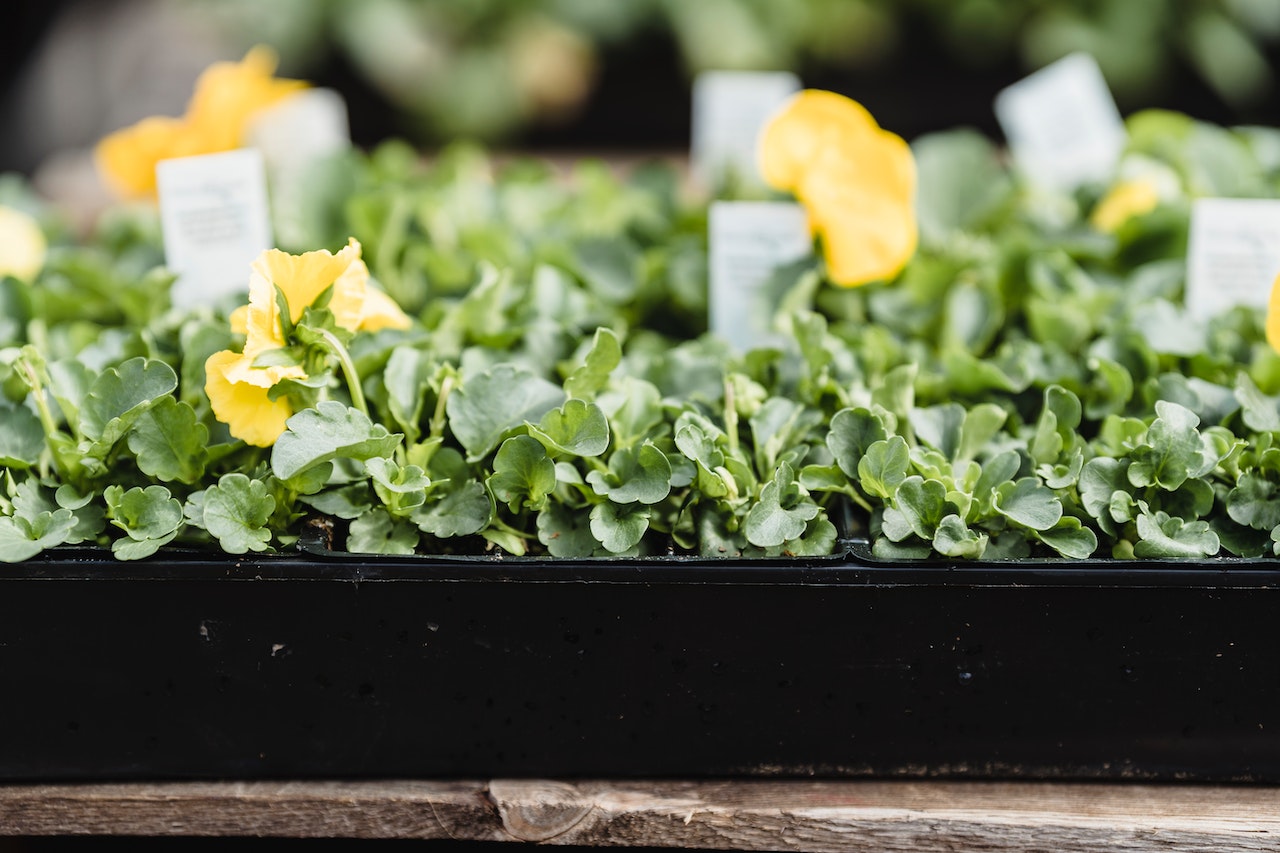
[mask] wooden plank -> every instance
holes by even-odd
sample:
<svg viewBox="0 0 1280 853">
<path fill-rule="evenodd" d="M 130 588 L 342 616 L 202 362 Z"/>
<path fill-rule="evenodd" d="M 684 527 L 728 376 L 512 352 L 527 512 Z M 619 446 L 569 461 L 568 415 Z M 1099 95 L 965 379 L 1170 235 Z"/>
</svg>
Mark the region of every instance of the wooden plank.
<svg viewBox="0 0 1280 853">
<path fill-rule="evenodd" d="M 0 835 L 194 835 L 512 840 L 575 845 L 831 851 L 999 851 L 1145 850 L 1246 851 L 1280 850 L 1280 788 L 1088 784 L 882 781 L 567 782 L 535 780 L 480 781 L 258 782 L 11 786 L 0 788 Z"/>
</svg>

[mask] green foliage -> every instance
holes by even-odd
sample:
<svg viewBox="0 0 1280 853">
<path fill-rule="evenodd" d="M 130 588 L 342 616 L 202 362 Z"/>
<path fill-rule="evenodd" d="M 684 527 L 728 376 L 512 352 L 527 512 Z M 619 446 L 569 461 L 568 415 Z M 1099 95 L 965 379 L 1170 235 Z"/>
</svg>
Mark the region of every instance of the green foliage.
<svg viewBox="0 0 1280 853">
<path fill-rule="evenodd" d="M 1157 209 L 1106 235 L 1089 225 L 1097 188 L 1061 198 L 1023 185 L 983 141 L 965 132 L 920 139 L 922 248 L 897 281 L 848 290 L 828 287 L 810 262 L 777 273 L 788 290 L 781 345 L 737 354 L 705 334 L 705 206 L 691 206 L 655 171 L 622 180 L 597 165 L 582 164 L 567 183 L 535 163 L 497 169 L 475 149 L 452 148 L 429 167 L 393 145 L 351 158 L 342 191 L 316 195 L 331 208 L 307 219 L 357 236 L 376 279 L 414 314 L 411 329 L 340 334 L 364 401 L 323 364 L 333 316 L 312 307 L 296 326 L 293 359 L 308 366 L 307 393 L 272 449 L 244 446 L 211 416 L 202 362 L 234 340 L 224 312 L 154 311 L 158 249 L 147 229 L 119 228 L 42 273 L 49 286 L 3 297 L 22 309 L 0 327 L 0 555 L 11 562 L 78 542 L 111 547 L 121 559 L 145 558 L 172 541 L 244 554 L 288 547 L 310 515 L 332 519 L 342 548 L 384 554 L 503 552 L 578 558 L 680 554 L 745 557 L 826 555 L 839 546 L 833 519 L 854 508 L 855 529 L 883 559 L 1016 560 L 1028 557 L 1174 559 L 1275 555 L 1280 544 L 1280 357 L 1267 345 L 1260 312 L 1238 309 L 1213 318 L 1193 317 L 1180 307 L 1187 211 L 1197 193 L 1280 193 L 1280 157 L 1265 159 L 1266 135 L 1213 128 L 1166 114 L 1137 115 L 1123 169 L 1150 169 L 1170 182 Z M 97 317 L 73 300 L 68 278 L 127 291 L 120 306 Z"/>
</svg>

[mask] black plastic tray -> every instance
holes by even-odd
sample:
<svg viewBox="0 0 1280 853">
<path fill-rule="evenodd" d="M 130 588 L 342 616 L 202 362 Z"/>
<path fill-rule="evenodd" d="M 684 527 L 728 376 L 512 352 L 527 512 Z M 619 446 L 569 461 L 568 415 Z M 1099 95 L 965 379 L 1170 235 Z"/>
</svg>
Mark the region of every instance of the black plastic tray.
<svg viewBox="0 0 1280 853">
<path fill-rule="evenodd" d="M 757 775 L 1144 778 L 1280 782 L 1280 562 L 1218 560 L 1189 563 L 880 564 L 855 546 L 833 557 L 795 560 L 503 560 L 487 558 L 387 559 L 323 553 L 239 559 L 180 553 L 141 563 L 119 563 L 100 552 L 65 550 L 7 568 L 0 578 L 0 780 L 499 776 L 692 777 Z"/>
</svg>

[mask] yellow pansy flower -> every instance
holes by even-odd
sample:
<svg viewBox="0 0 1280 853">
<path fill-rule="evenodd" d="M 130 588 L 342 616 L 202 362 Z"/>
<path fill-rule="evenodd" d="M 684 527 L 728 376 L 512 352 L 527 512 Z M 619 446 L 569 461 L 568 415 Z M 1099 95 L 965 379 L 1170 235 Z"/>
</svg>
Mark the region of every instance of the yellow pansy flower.
<svg viewBox="0 0 1280 853">
<path fill-rule="evenodd" d="M 765 181 L 777 189 L 792 192 L 807 209 L 813 231 L 821 238 L 830 278 L 836 285 L 853 286 L 891 278 L 899 273 L 915 252 L 918 236 L 914 205 L 916 174 L 914 159 L 908 144 L 898 136 L 880 128 L 865 107 L 842 95 L 819 90 L 805 90 L 792 97 L 763 129 L 760 146 L 760 168 Z"/>
<path fill-rule="evenodd" d="M 307 83 L 299 80 L 274 78 L 274 73 L 278 63 L 275 53 L 267 47 L 259 45 L 251 49 L 241 62 L 221 62 L 212 64 L 199 76 L 186 112 L 186 120 L 214 151 L 234 149 L 242 144 L 249 122 L 258 112 L 307 87 Z"/>
<path fill-rule="evenodd" d="M 160 160 L 231 150 L 242 146 L 249 121 L 261 110 L 306 87 L 306 82 L 272 77 L 278 60 L 270 49 L 259 46 L 250 50 L 241 62 L 219 62 L 209 67 L 199 76 L 184 118 L 152 117 L 109 135 L 100 141 L 95 150 L 96 163 L 108 184 L 119 194 L 128 197 L 154 196 L 156 191 L 155 166 Z"/>
<path fill-rule="evenodd" d="M 369 287 L 369 272 L 361 257 L 360 243 L 353 238 L 337 254 L 322 250 L 295 255 L 274 249 L 262 253 L 251 266 L 249 304 L 235 311 L 231 318 L 232 329 L 247 336 L 242 352 L 222 351 L 206 360 L 206 388 L 215 416 L 230 427 L 231 435 L 258 446 L 271 446 L 285 429 L 285 422 L 293 411 L 290 403 L 283 397 L 273 401 L 268 398 L 269 389 L 286 379 L 307 379 L 306 371 L 299 365 L 254 365 L 262 354 L 288 346 L 276 297 L 277 287 L 287 301 L 291 322 L 296 322 L 326 289 L 333 287 L 327 305 L 337 325 L 350 332 L 409 327 L 411 321 L 388 296 Z"/>
<path fill-rule="evenodd" d="M 44 266 L 47 250 L 47 244 L 43 231 L 33 217 L 19 210 L 6 206 L 0 206 L 0 275 L 9 275 L 26 282 L 31 282 Z"/>
<path fill-rule="evenodd" d="M 1091 214 L 1090 221 L 1095 228 L 1104 232 L 1113 233 L 1133 217 L 1148 213 L 1156 208 L 1160 200 L 1159 188 L 1153 180 L 1142 178 L 1137 178 L 1117 182 L 1098 203 Z"/>
<path fill-rule="evenodd" d="M 273 445 L 285 429 L 287 419 L 293 415 L 293 409 L 286 396 L 273 401 L 269 399 L 269 389 L 245 382 L 235 382 L 227 377 L 228 369 L 241 360 L 243 356 L 229 350 L 216 353 L 208 358 L 205 365 L 206 377 L 205 389 L 216 417 L 228 425 L 233 436 L 255 446 L 266 447 Z"/>
</svg>

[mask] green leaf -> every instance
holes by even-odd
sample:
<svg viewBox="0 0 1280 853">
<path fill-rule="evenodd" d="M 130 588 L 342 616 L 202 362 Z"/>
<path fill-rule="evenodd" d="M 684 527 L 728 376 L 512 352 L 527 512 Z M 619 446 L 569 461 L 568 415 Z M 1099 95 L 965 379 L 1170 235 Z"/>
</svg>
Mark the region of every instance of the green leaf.
<svg viewBox="0 0 1280 853">
<path fill-rule="evenodd" d="M 919 440 L 938 451 L 949 460 L 955 459 L 960 446 L 961 436 L 966 416 L 966 409 L 958 403 L 949 403 L 925 408 L 916 408 L 909 413 L 909 420 Z"/>
<path fill-rule="evenodd" d="M 165 482 L 176 481 L 188 484 L 196 484 L 203 474 L 208 453 L 209 435 L 207 427 L 199 421 L 193 408 L 171 396 L 158 398 L 150 408 L 140 414 L 127 435 L 128 447 L 135 455 L 139 469 L 148 475 Z"/>
<path fill-rule="evenodd" d="M 639 253 L 633 243 L 624 238 L 615 237 L 611 238 L 590 238 L 579 241 L 574 247 L 574 258 L 576 271 L 592 292 L 606 303 L 621 304 L 634 299 L 638 284 Z"/>
<path fill-rule="evenodd" d="M 1036 430 L 1028 449 L 1033 459 L 1039 463 L 1055 463 L 1064 451 L 1069 451 L 1076 438 L 1075 431 L 1079 426 L 1082 413 L 1081 403 L 1074 394 L 1059 386 L 1053 384 L 1044 391 L 1044 404 L 1037 422 Z"/>
<path fill-rule="evenodd" d="M 662 398 L 661 392 L 652 383 L 632 377 L 626 377 L 620 382 L 615 384 L 615 389 L 598 396 L 597 401 L 610 420 L 612 438 L 616 448 L 630 447 L 651 437 L 654 431 L 663 421 Z"/>
<path fill-rule="evenodd" d="M 1007 411 L 1000 406 L 990 403 L 982 403 L 969 408 L 964 419 L 958 446 L 953 457 L 955 461 L 971 460 L 978 456 L 987 444 L 998 434 L 1008 417 Z"/>
<path fill-rule="evenodd" d="M 560 503 L 552 502 L 539 513 L 537 523 L 539 541 L 546 547 L 551 556 L 559 558 L 578 558 L 594 556 L 601 543 L 592 532 L 593 522 L 589 516 L 575 511 Z"/>
<path fill-rule="evenodd" d="M 556 474 L 554 462 L 549 458 L 543 445 L 535 439 L 526 435 L 519 435 L 505 440 L 500 447 L 493 462 L 493 474 L 488 478 L 487 483 L 495 498 L 506 503 L 513 513 L 525 508 L 539 511 L 546 505 L 547 497 L 556 487 Z"/>
<path fill-rule="evenodd" d="M 841 471 L 850 478 L 857 477 L 859 464 L 871 445 L 888 437 L 881 417 L 865 408 L 841 409 L 832 417 L 826 443 Z"/>
<path fill-rule="evenodd" d="M 450 394 L 446 406 L 450 427 L 454 435 L 466 450 L 468 461 L 480 461 L 500 443 L 505 433 L 529 421 L 539 422 L 546 413 L 564 403 L 565 397 L 561 389 L 527 370 L 510 364 L 501 364 L 468 379 Z"/>
<path fill-rule="evenodd" d="M 1062 517 L 1063 507 L 1055 492 L 1029 477 L 997 486 L 994 508 L 1000 514 L 1020 525 L 1038 531 L 1046 531 L 1055 526 Z"/>
<path fill-rule="evenodd" d="M 383 457 L 372 457 L 365 462 L 365 468 L 371 479 L 376 494 L 390 514 L 395 517 L 403 517 L 425 502 L 426 489 L 432 484 L 420 466 L 411 464 L 402 466 L 391 460 Z"/>
<path fill-rule="evenodd" d="M 963 129 L 923 135 L 914 140 L 911 147 L 915 155 L 918 175 L 917 214 L 923 240 L 940 243 L 955 232 L 968 230 L 978 225 L 1009 197 L 1013 183 L 994 146 L 981 134 L 972 130 Z"/>
<path fill-rule="evenodd" d="M 1266 555 L 1271 549 L 1271 529 L 1259 530 L 1238 524 L 1226 517 L 1218 516 L 1209 520 L 1211 530 L 1218 535 L 1222 548 L 1236 556 L 1254 558 Z"/>
<path fill-rule="evenodd" d="M 398 346 L 392 350 L 382 374 L 382 380 L 387 393 L 387 410 L 396 424 L 404 433 L 409 444 L 416 443 L 423 433 L 420 426 L 431 380 L 437 368 L 437 362 L 432 354 L 407 346 Z"/>
<path fill-rule="evenodd" d="M 590 514 L 590 531 L 606 550 L 615 554 L 625 553 L 638 545 L 648 528 L 651 510 L 643 506 L 622 506 L 610 501 L 594 505 Z"/>
<path fill-rule="evenodd" d="M 821 421 L 821 413 L 784 397 L 771 397 L 750 417 L 749 421 L 755 445 L 755 460 L 758 471 L 767 472 L 775 468 L 783 451 L 802 443 L 810 430 Z"/>
<path fill-rule="evenodd" d="M 621 347 L 616 334 L 610 329 L 602 327 L 596 330 L 592 345 L 585 358 L 584 363 L 576 368 L 563 383 L 565 392 L 571 399 L 590 400 L 605 386 L 611 373 L 621 361 Z"/>
<path fill-rule="evenodd" d="M 894 506 L 914 534 L 925 540 L 932 540 L 939 525 L 946 513 L 947 505 L 945 484 L 936 480 L 926 480 L 916 474 L 903 480 L 897 489 L 893 497 Z"/>
<path fill-rule="evenodd" d="M 1134 545 L 1134 556 L 1140 558 L 1176 558 L 1199 559 L 1209 556 L 1216 556 L 1220 549 L 1220 540 L 1205 521 L 1184 522 L 1182 518 L 1172 517 L 1163 512 L 1150 513 L 1145 511 L 1136 518 L 1137 530 L 1141 540 Z"/>
<path fill-rule="evenodd" d="M 216 485 L 209 487 L 204 494 L 202 517 L 205 529 L 218 540 L 224 551 L 235 554 L 268 550 L 272 535 L 267 524 L 276 506 L 275 498 L 269 493 L 266 482 L 252 479 L 241 473 L 229 473 L 221 477 Z"/>
<path fill-rule="evenodd" d="M 116 558 L 123 561 L 145 559 L 157 553 L 159 549 L 170 543 L 177 535 L 176 531 L 162 537 L 143 539 L 139 540 L 127 537 L 115 540 L 112 544 L 112 551 Z"/>
<path fill-rule="evenodd" d="M 873 390 L 872 401 L 898 418 L 900 423 L 906 421 L 914 405 L 915 395 L 915 383 L 920 367 L 913 362 L 895 367 L 885 374 L 881 385 Z"/>
<path fill-rule="evenodd" d="M 1097 539 L 1093 531 L 1083 526 L 1079 519 L 1071 516 L 1064 516 L 1051 529 L 1035 531 L 1036 537 L 1066 558 L 1080 560 L 1086 559 L 1093 554 L 1097 547 Z"/>
<path fill-rule="evenodd" d="M 809 491 L 834 492 L 846 492 L 849 488 L 849 479 L 837 465 L 806 465 L 799 471 L 799 480 L 802 486 Z"/>
<path fill-rule="evenodd" d="M 392 518 L 383 508 L 376 508 L 351 523 L 347 543 L 347 549 L 352 552 L 391 555 L 414 555 L 420 537 L 417 529 L 411 524 L 403 520 Z"/>
<path fill-rule="evenodd" d="M 74 544 L 93 540 L 100 534 L 105 526 L 106 520 L 104 508 L 94 501 L 96 495 L 92 493 L 80 494 L 71 486 L 64 484 L 57 489 L 55 497 L 58 506 L 72 512 L 76 520 L 76 526 L 67 539 L 67 544 Z"/>
<path fill-rule="evenodd" d="M 882 537 L 873 542 L 872 553 L 875 558 L 890 561 L 915 560 L 922 560 L 932 556 L 932 546 L 928 544 L 911 543 L 903 544 Z"/>
<path fill-rule="evenodd" d="M 1036 471 L 1044 480 L 1048 487 L 1054 489 L 1068 489 L 1077 483 L 1084 464 L 1084 455 L 1081 448 L 1077 447 L 1070 455 L 1066 464 L 1048 465 L 1042 465 Z"/>
<path fill-rule="evenodd" d="M 140 413 L 158 399 L 172 393 L 177 387 L 177 376 L 172 367 L 164 362 L 137 357 L 124 362 L 117 368 L 105 369 L 93 383 L 80 408 L 80 432 L 97 444 L 108 448 L 121 438 Z"/>
<path fill-rule="evenodd" d="M 977 559 L 982 557 L 987 545 L 988 539 L 987 535 L 970 530 L 957 514 L 949 514 L 939 522 L 932 540 L 934 550 L 945 556 L 970 559 Z"/>
<path fill-rule="evenodd" d="M 1128 461 L 1103 457 L 1098 457 L 1087 462 L 1082 469 L 1078 485 L 1078 489 L 1083 507 L 1103 531 L 1113 536 L 1118 533 L 1110 511 L 1114 495 L 1118 492 L 1126 495 L 1131 487 L 1127 471 L 1129 465 Z"/>
<path fill-rule="evenodd" d="M 20 406 L 9 406 L 0 401 L 0 468 L 24 469 L 36 465 L 44 446 L 44 432 L 39 418 L 27 408 Z"/>
<path fill-rule="evenodd" d="M 490 522 L 493 515 L 493 503 L 483 484 L 475 480 L 467 480 L 449 491 L 437 500 L 430 501 L 413 512 L 412 520 L 422 531 L 438 538 L 447 538 L 472 535 L 481 532 Z"/>
<path fill-rule="evenodd" d="M 624 504 L 638 502 L 645 504 L 655 504 L 665 499 L 670 492 L 671 467 L 665 455 L 649 441 L 636 449 L 628 448 L 617 450 L 611 455 L 607 471 L 594 470 L 588 473 L 586 479 L 596 494 L 606 496 L 614 503 Z"/>
<path fill-rule="evenodd" d="M 70 510 L 60 509 L 52 512 L 43 512 L 30 519 L 17 517 L 0 517 L 0 561 L 12 563 L 22 562 L 35 556 L 47 549 L 66 543 L 76 526 L 76 521 Z"/>
<path fill-rule="evenodd" d="M 359 482 L 339 488 L 323 491 L 316 494 L 300 496 L 299 501 L 312 507 L 323 514 L 346 520 L 358 518 L 372 508 L 367 483 Z"/>
<path fill-rule="evenodd" d="M 970 519 L 987 515 L 994 511 L 993 505 L 995 490 L 1003 484 L 1013 481 L 1022 466 L 1022 458 L 1016 450 L 1007 450 L 999 453 L 984 462 L 981 467 L 981 472 L 972 492 L 978 516 L 970 515 Z"/>
<path fill-rule="evenodd" d="M 857 472 L 861 486 L 866 493 L 887 500 L 891 499 L 907 476 L 908 467 L 910 463 L 910 451 L 904 438 L 895 435 L 888 439 L 874 442 L 868 447 L 866 453 L 858 464 Z"/>
<path fill-rule="evenodd" d="M 1228 493 L 1225 504 L 1229 517 L 1237 523 L 1261 530 L 1270 530 L 1280 526 L 1280 499 L 1276 495 L 1276 485 L 1258 474 L 1250 472 L 1242 475 L 1239 479 L 1235 488 Z"/>
<path fill-rule="evenodd" d="M 808 522 L 818 516 L 820 509 L 796 482 L 793 468 L 784 462 L 778 468 L 773 479 L 762 488 L 759 499 L 751 508 L 746 517 L 743 527 L 747 539 L 751 544 L 761 547 L 777 546 L 803 536 Z"/>
<path fill-rule="evenodd" d="M 1146 446 L 1135 448 L 1128 474 L 1131 484 L 1140 487 L 1155 485 L 1167 490 L 1175 490 L 1189 478 L 1201 476 L 1216 465 L 1217 457 L 1208 458 L 1206 444 L 1196 428 L 1200 420 L 1194 413 L 1182 406 L 1166 401 L 1157 401 L 1155 405 L 1158 416 L 1148 429 Z"/>
<path fill-rule="evenodd" d="M 1280 399 L 1263 394 L 1243 370 L 1236 374 L 1234 393 L 1242 408 L 1242 418 L 1248 428 L 1257 432 L 1280 432 Z"/>
<path fill-rule="evenodd" d="M 315 407 L 302 410 L 288 420 L 286 429 L 272 448 L 271 465 L 276 477 L 282 480 L 289 480 L 310 468 L 338 458 L 346 458 L 362 461 L 379 456 L 390 456 L 403 437 L 399 434 L 389 434 L 381 424 L 373 424 L 366 415 L 337 401 L 320 401 Z"/>
<path fill-rule="evenodd" d="M 593 402 L 585 402 L 577 398 L 568 400 L 562 407 L 548 411 L 536 426 L 526 422 L 530 434 L 544 445 L 550 452 L 582 457 L 598 457 L 607 450 L 610 438 L 608 420 L 603 410 Z"/>
<path fill-rule="evenodd" d="M 820 514 L 807 523 L 804 533 L 799 537 L 788 540 L 781 545 L 765 549 L 765 555 L 770 556 L 803 557 L 826 556 L 832 553 L 837 537 L 836 527 L 824 514 Z"/>
<path fill-rule="evenodd" d="M 159 485 L 153 485 L 145 488 L 135 487 L 126 491 L 118 486 L 109 486 L 103 492 L 112 524 L 125 532 L 130 538 L 138 541 L 172 539 L 183 522 L 182 505 L 173 497 L 168 489 Z"/>
</svg>

